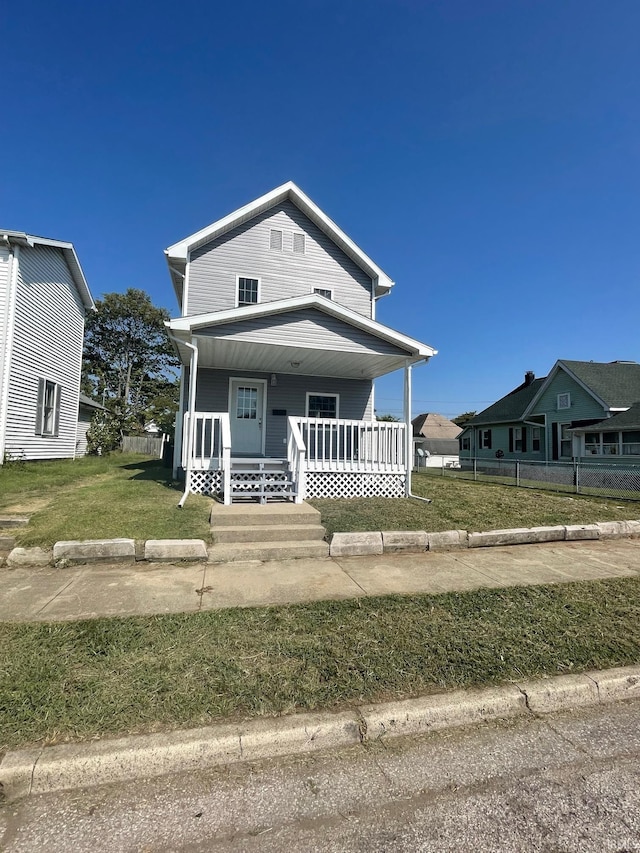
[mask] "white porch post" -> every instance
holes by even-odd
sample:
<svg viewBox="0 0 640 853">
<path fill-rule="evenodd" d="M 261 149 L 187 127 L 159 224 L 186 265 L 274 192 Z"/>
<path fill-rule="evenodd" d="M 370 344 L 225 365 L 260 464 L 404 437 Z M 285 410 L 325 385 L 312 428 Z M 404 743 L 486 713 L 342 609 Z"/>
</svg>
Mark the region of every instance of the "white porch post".
<svg viewBox="0 0 640 853">
<path fill-rule="evenodd" d="M 184 423 L 184 389 L 185 367 L 181 365 L 180 386 L 180 392 L 179 405 L 176 417 L 174 432 L 173 476 L 173 480 L 177 479 L 178 470 L 182 456 L 183 429 Z"/>
<path fill-rule="evenodd" d="M 189 380 L 189 398 L 187 411 L 189 415 L 189 425 L 187 437 L 187 453 L 185 473 L 185 491 L 178 505 L 179 507 L 183 506 L 189 492 L 195 428 L 195 421 L 193 414 L 195 411 L 198 362 L 198 350 L 197 339 L 193 338 L 193 343 L 182 342 L 192 350 Z"/>
<path fill-rule="evenodd" d="M 412 364 L 406 361 L 404 372 L 404 410 L 405 432 L 405 456 L 406 474 L 405 494 L 408 498 L 411 494 L 412 458 L 412 445 L 413 441 L 412 434 L 411 411 L 412 383 Z"/>
</svg>

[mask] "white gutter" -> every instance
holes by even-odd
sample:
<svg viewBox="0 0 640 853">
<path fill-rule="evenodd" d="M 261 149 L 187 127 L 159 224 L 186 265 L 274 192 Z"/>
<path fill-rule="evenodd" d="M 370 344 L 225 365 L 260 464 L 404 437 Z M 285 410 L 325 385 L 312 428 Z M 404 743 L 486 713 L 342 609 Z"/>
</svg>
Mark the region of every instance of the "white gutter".
<svg viewBox="0 0 640 853">
<path fill-rule="evenodd" d="M 176 343 L 185 345 L 192 350 L 189 381 L 189 397 L 187 411 L 190 416 L 189 421 L 189 427 L 187 439 L 187 464 L 185 470 L 185 490 L 178 504 L 179 509 L 183 507 L 189 492 L 189 485 L 193 445 L 194 429 L 195 424 L 192 415 L 195 410 L 198 361 L 198 348 L 197 343 L 191 343 L 187 341 L 180 340 L 169 334 L 168 337 Z M 184 430 L 184 416 L 180 428 Z M 181 444 L 185 441 L 183 434 Z"/>
<path fill-rule="evenodd" d="M 19 262 L 20 246 L 5 236 L 4 240 L 8 246 L 9 254 L 8 288 L 7 297 L 5 325 L 0 338 L 0 345 L 4 341 L 4 350 L 0 358 L 0 465 L 2 465 L 5 457 L 6 439 L 6 425 L 8 410 L 9 386 L 10 370 L 15 330 L 15 307 L 17 295 L 17 285 Z"/>
</svg>

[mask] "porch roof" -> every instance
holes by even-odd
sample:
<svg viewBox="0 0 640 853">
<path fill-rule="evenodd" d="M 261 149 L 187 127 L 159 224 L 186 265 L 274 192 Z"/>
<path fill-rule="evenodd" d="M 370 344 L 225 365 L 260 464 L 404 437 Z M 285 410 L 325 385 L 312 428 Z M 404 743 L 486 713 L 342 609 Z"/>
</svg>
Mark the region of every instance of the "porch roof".
<svg viewBox="0 0 640 853">
<path fill-rule="evenodd" d="M 435 355 L 437 350 L 320 296 L 311 295 L 171 320 L 167 326 L 177 343 L 176 348 L 184 364 L 189 364 L 190 350 L 184 343 L 197 339 L 200 366 L 213 368 L 365 379 L 373 379 Z M 344 328 L 354 334 L 342 335 L 325 327 L 329 317 L 336 321 L 336 328 Z M 322 334 L 314 335 L 304 331 L 301 321 L 304 317 L 309 329 L 317 328 Z M 297 334 L 283 334 L 282 330 L 288 323 L 290 328 L 301 327 Z M 307 318 L 317 316 L 315 327 Z"/>
</svg>

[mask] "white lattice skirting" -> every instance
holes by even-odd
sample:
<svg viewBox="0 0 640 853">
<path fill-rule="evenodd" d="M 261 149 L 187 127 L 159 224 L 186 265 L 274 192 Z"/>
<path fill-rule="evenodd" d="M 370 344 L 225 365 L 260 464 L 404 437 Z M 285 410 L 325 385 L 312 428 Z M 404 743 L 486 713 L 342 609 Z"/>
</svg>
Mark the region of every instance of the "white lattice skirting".
<svg viewBox="0 0 640 853">
<path fill-rule="evenodd" d="M 189 491 L 194 494 L 213 495 L 222 495 L 222 472 L 219 470 L 195 470 L 190 472 L 189 487 Z"/>
<path fill-rule="evenodd" d="M 396 498 L 405 496 L 405 490 L 406 476 L 402 474 L 361 474 L 349 472 L 307 472 L 306 477 L 306 498 L 344 498 L 367 497 L 385 497 Z"/>
</svg>

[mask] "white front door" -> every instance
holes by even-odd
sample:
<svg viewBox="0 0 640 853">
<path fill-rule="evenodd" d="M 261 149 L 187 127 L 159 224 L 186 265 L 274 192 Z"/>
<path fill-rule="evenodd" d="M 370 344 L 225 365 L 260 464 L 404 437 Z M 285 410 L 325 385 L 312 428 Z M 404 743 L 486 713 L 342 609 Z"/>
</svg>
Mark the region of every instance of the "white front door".
<svg viewBox="0 0 640 853">
<path fill-rule="evenodd" d="M 266 397 L 266 380 L 244 379 L 230 379 L 229 405 L 231 428 L 231 449 L 232 455 L 262 455 L 264 451 L 264 408 Z"/>
</svg>

